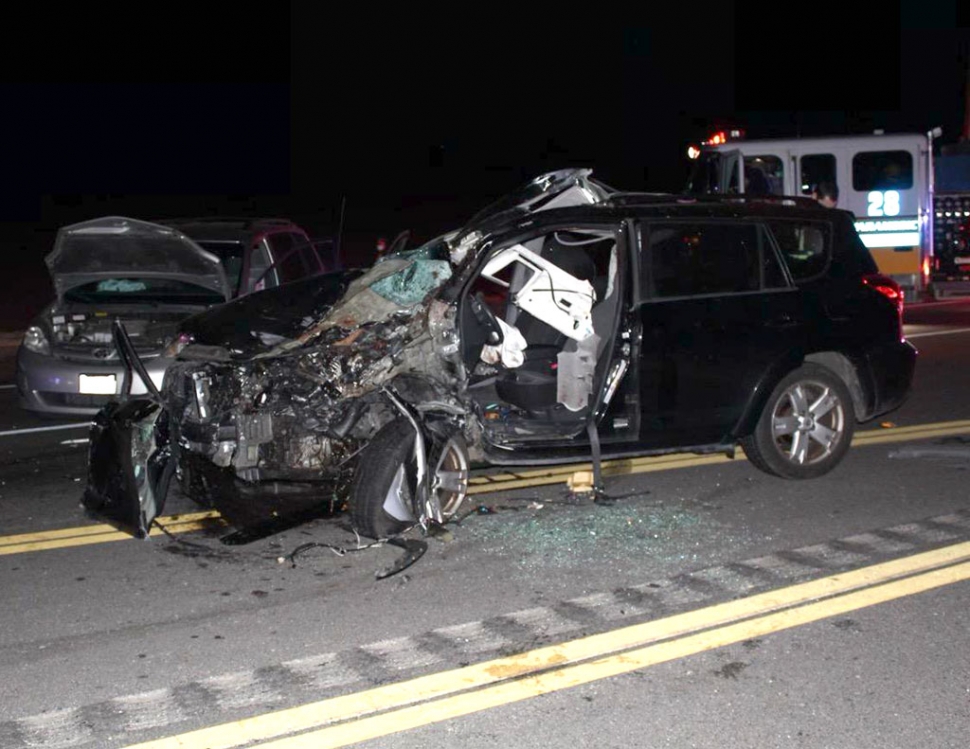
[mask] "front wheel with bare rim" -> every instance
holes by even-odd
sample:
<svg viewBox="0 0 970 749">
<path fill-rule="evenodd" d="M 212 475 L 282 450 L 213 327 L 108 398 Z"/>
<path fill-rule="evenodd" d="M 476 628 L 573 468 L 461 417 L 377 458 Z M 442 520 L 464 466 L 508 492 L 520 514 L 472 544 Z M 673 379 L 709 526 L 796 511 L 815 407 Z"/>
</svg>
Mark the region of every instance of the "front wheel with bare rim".
<svg viewBox="0 0 970 749">
<path fill-rule="evenodd" d="M 413 511 L 414 499 L 417 486 L 417 462 L 414 454 L 415 432 L 409 420 L 399 418 L 381 428 L 361 453 L 350 503 L 351 522 L 359 534 L 377 539 L 390 537 L 406 530 L 416 522 Z M 466 444 L 459 432 L 452 430 L 428 441 L 428 490 L 440 506 L 445 521 L 451 519 L 458 511 L 467 494 L 469 469 L 469 461 Z"/>
<path fill-rule="evenodd" d="M 747 458 L 758 468 L 770 474 L 791 479 L 815 478 L 831 471 L 844 457 L 850 445 L 854 431 L 855 419 L 850 393 L 841 379 L 828 369 L 814 364 L 805 364 L 781 380 L 768 399 L 753 433 L 740 441 Z"/>
</svg>

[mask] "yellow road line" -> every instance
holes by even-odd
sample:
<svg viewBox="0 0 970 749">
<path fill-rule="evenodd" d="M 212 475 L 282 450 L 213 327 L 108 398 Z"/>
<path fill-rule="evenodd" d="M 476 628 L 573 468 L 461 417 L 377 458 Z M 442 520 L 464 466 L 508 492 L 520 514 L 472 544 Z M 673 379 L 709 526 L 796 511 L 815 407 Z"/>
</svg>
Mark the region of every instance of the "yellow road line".
<svg viewBox="0 0 970 749">
<path fill-rule="evenodd" d="M 857 438 L 891 432 L 897 434 L 904 434 L 936 429 L 945 428 L 970 429 L 970 420 L 957 420 L 953 421 L 931 423 L 908 426 L 895 426 L 890 429 L 869 429 L 855 433 Z"/>
<path fill-rule="evenodd" d="M 0 556 L 48 549 L 65 548 L 123 540 L 131 540 L 131 535 L 106 524 L 92 525 L 0 537 Z M 218 513 L 211 511 L 161 517 L 157 520 L 171 533 L 183 533 L 210 527 L 216 522 L 223 522 Z M 150 532 L 150 536 L 158 536 L 164 532 L 154 526 Z"/>
<path fill-rule="evenodd" d="M 865 445 L 892 442 L 898 442 L 915 439 L 926 439 L 964 434 L 970 430 L 967 426 L 955 426 L 943 424 L 939 425 L 928 425 L 918 430 L 901 433 L 896 429 L 892 429 L 876 431 L 869 431 L 859 434 L 853 441 L 853 445 Z"/>
<path fill-rule="evenodd" d="M 767 615 L 754 620 L 725 626 L 711 631 L 610 656 L 593 662 L 571 666 L 424 704 L 415 705 L 356 721 L 319 729 L 309 733 L 255 745 L 261 749 L 329 749 L 346 746 L 506 705 L 630 672 L 811 623 L 821 620 L 970 579 L 970 562 L 958 566 L 926 573 L 915 577 L 790 610 Z"/>
<path fill-rule="evenodd" d="M 109 525 L 102 524 L 0 537 L 0 556 L 12 554 L 130 539 L 129 535 Z M 475 477 L 470 480 L 468 494 L 473 495 L 562 483 L 576 471 L 592 471 L 592 463 L 586 462 L 534 469 L 513 473 L 506 473 Z M 603 461 L 603 476 L 630 475 L 683 468 L 729 463 L 731 459 L 721 454 L 701 455 L 674 454 Z M 949 436 L 970 433 L 970 419 L 860 432 L 854 436 L 853 447 Z M 158 518 L 171 533 L 184 533 L 208 527 L 214 521 L 222 522 L 217 512 L 211 511 Z M 149 535 L 156 536 L 162 532 L 154 527 Z M 739 449 L 737 458 L 744 459 L 743 451 Z"/>
<path fill-rule="evenodd" d="M 512 473 L 495 474 L 485 477 L 477 477 L 471 480 L 468 492 L 470 495 L 559 483 L 577 471 L 592 471 L 592 464 L 587 462 Z M 681 454 L 603 461 L 603 476 L 627 475 L 707 465 L 729 463 L 732 459 L 722 454 L 702 455 L 685 455 Z M 936 438 L 970 432 L 970 420 L 959 421 L 875 430 L 860 432 L 855 435 L 852 444 L 859 447 L 874 444 L 881 444 L 911 440 Z M 745 460 L 743 451 L 739 448 L 737 457 Z"/>
<path fill-rule="evenodd" d="M 579 462 L 541 468 L 475 477 L 468 483 L 478 486 L 489 486 L 506 481 L 525 480 L 553 476 L 568 476 L 578 470 L 592 470 L 592 462 L 577 463 Z M 719 459 L 728 459 L 723 454 L 716 453 L 704 455 L 679 454 L 656 456 L 645 456 L 602 461 L 604 470 L 613 467 L 633 467 L 655 465 L 663 469 L 680 467 L 684 465 L 695 465 L 699 461 L 707 460 L 713 457 Z"/>
<path fill-rule="evenodd" d="M 642 458 L 614 461 L 604 461 L 602 468 L 604 476 L 628 475 L 731 462 L 730 458 L 720 454 L 712 455 L 682 457 L 678 460 L 660 460 L 656 458 Z M 469 485 L 468 495 L 559 483 L 565 483 L 566 478 L 578 471 L 592 471 L 592 463 L 560 465 L 557 470 L 539 474 L 527 478 L 520 474 L 500 474 L 493 476 L 493 482 L 485 485 L 479 484 Z"/>
<path fill-rule="evenodd" d="M 536 673 L 605 657 L 627 658 L 628 650 L 688 636 L 711 637 L 701 631 L 731 625 L 737 622 L 859 591 L 892 581 L 905 581 L 915 575 L 959 565 L 970 573 L 970 541 L 896 560 L 650 622 L 630 626 L 507 657 L 321 701 L 131 746 L 126 749 L 229 749 L 254 741 L 264 741 L 342 721 L 360 719 L 381 711 L 406 709 L 416 704 L 450 697 L 473 689 L 471 703 L 488 688 L 510 679 L 539 678 Z M 432 710 L 437 716 L 439 701 L 432 706 L 422 705 L 414 709 L 423 714 L 426 723 Z M 369 735 L 355 734 L 355 741 L 364 740 Z M 322 740 L 313 747 L 333 745 Z"/>
</svg>

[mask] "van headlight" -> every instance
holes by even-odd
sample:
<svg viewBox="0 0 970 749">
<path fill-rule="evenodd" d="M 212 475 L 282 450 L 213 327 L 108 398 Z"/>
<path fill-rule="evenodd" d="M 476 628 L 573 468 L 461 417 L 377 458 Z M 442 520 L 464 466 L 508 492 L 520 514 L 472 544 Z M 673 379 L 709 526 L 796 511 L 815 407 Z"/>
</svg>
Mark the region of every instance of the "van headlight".
<svg viewBox="0 0 970 749">
<path fill-rule="evenodd" d="M 51 355 L 51 347 L 47 336 L 41 327 L 34 325 L 26 329 L 23 341 L 23 346 L 29 350 L 40 354 Z"/>
</svg>

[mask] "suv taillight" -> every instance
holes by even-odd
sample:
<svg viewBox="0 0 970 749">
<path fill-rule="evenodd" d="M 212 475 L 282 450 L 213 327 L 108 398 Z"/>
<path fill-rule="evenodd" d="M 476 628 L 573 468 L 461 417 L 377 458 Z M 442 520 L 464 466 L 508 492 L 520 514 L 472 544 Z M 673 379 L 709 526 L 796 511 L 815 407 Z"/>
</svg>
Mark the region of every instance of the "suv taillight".
<svg viewBox="0 0 970 749">
<path fill-rule="evenodd" d="M 900 328 L 900 334 L 902 334 L 904 302 L 904 296 L 903 291 L 897 282 L 887 276 L 879 274 L 870 274 L 863 276 L 863 283 L 877 291 L 893 302 L 897 310 Z"/>
</svg>

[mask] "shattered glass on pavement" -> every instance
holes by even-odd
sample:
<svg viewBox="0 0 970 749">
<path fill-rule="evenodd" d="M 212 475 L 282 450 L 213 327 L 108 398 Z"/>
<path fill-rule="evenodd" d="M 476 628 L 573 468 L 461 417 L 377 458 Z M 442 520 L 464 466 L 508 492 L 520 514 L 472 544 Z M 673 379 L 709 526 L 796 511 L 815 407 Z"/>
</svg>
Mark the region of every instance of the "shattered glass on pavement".
<svg viewBox="0 0 970 749">
<path fill-rule="evenodd" d="M 646 559 L 659 563 L 693 561 L 699 558 L 696 549 L 716 544 L 727 533 L 737 537 L 738 529 L 729 529 L 683 497 L 654 498 L 645 490 L 639 495 L 625 497 L 608 506 L 596 505 L 591 499 L 571 498 L 559 486 L 530 500 L 523 497 L 492 502 L 486 499 L 477 502 L 474 496 L 466 500 L 470 507 L 484 507 L 483 511 L 469 515 L 455 531 L 457 541 L 483 547 L 480 551 L 506 559 L 521 572 L 535 573 L 548 568 L 582 568 L 589 560 L 612 563 L 618 571 L 641 566 Z"/>
</svg>

